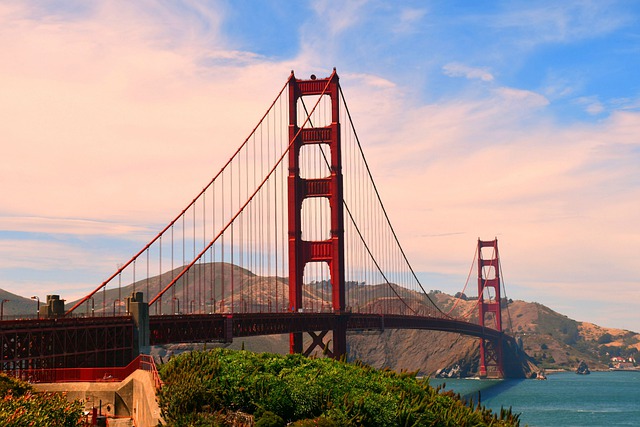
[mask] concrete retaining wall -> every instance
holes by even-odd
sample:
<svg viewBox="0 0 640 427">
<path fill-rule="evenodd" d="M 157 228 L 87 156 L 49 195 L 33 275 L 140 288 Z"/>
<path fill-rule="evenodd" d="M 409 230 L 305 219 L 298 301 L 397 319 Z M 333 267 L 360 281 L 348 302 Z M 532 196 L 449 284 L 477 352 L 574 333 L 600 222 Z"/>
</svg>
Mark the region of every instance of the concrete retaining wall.
<svg viewBox="0 0 640 427">
<path fill-rule="evenodd" d="M 156 427 L 161 420 L 160 411 L 156 399 L 154 382 L 152 373 L 144 370 L 138 370 L 121 382 L 91 382 L 47 383 L 33 384 L 37 391 L 59 392 L 66 393 L 67 399 L 71 401 L 78 399 L 84 402 L 86 411 L 90 411 L 92 407 L 102 407 L 102 413 L 111 417 L 130 417 L 136 427 Z"/>
</svg>

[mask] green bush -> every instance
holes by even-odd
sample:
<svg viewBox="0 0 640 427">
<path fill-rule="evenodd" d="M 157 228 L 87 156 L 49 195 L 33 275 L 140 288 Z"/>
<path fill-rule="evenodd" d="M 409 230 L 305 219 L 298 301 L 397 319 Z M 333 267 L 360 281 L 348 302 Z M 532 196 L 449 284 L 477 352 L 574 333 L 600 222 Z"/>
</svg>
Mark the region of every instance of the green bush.
<svg viewBox="0 0 640 427">
<path fill-rule="evenodd" d="M 612 342 L 613 339 L 611 334 L 607 333 L 606 332 L 597 339 L 597 343 L 600 344 L 607 344 L 611 342 Z"/>
<path fill-rule="evenodd" d="M 159 392 L 158 399 L 163 417 L 169 426 L 189 426 L 192 414 L 208 411 L 239 412 L 253 414 L 260 425 L 267 426 L 298 422 L 304 425 L 385 427 L 435 425 L 518 426 L 518 416 L 510 413 L 494 414 L 490 410 L 470 408 L 456 396 L 430 387 L 427 380 L 416 379 L 414 374 L 375 370 L 367 365 L 343 363 L 328 359 L 313 359 L 298 355 L 281 356 L 272 354 L 218 349 L 207 352 L 195 352 L 182 354 L 160 368 L 160 373 L 165 385 Z M 277 424 L 276 416 L 283 421 Z M 309 420 L 315 424 L 304 424 Z"/>
<path fill-rule="evenodd" d="M 69 402 L 63 395 L 51 393 L 36 393 L 32 385 L 0 373 L 0 426 L 34 426 L 65 427 L 80 426 L 82 419 L 82 405 L 80 401 Z"/>
<path fill-rule="evenodd" d="M 279 416 L 272 412 L 268 411 L 263 413 L 261 417 L 258 418 L 255 424 L 255 427 L 284 427 L 285 423 L 283 419 Z"/>
<path fill-rule="evenodd" d="M 292 427 L 339 427 L 339 425 L 333 420 L 329 418 L 323 417 L 318 417 L 320 418 L 299 420 L 289 425 Z"/>
<path fill-rule="evenodd" d="M 4 374 L 0 374 L 0 398 L 4 398 L 8 393 L 17 396 L 25 395 L 24 394 L 29 391 L 33 391 L 33 387 L 29 384 L 25 382 L 16 379 L 10 376 Z"/>
</svg>

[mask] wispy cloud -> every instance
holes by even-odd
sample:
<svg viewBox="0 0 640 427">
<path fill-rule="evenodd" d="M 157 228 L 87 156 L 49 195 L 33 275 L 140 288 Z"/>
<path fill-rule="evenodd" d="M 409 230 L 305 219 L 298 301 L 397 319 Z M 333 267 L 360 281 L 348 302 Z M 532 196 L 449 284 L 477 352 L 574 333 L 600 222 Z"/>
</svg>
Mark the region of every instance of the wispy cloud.
<svg viewBox="0 0 640 427">
<path fill-rule="evenodd" d="M 491 25 L 500 29 L 512 29 L 520 33 L 520 37 L 514 39 L 517 43 L 532 46 L 540 43 L 567 42 L 592 38 L 605 34 L 630 23 L 632 18 L 618 9 L 611 7 L 611 2 L 581 1 L 570 1 L 561 3 L 553 2 L 531 3 L 524 7 L 520 5 L 503 11 L 490 20 Z"/>
<path fill-rule="evenodd" d="M 600 114 L 605 111 L 605 108 L 601 102 L 595 97 L 579 97 L 576 101 L 579 105 L 583 105 L 586 112 L 592 115 L 596 115 Z"/>
<path fill-rule="evenodd" d="M 483 68 L 471 67 L 463 64 L 457 63 L 450 63 L 443 66 L 443 71 L 445 75 L 452 77 L 464 77 L 468 79 L 478 79 L 486 82 L 490 82 L 494 80 L 493 75 L 489 72 L 487 68 Z"/>
<path fill-rule="evenodd" d="M 48 233 L 72 235 L 120 236 L 127 238 L 142 234 L 148 234 L 152 232 L 147 226 L 136 225 L 117 222 L 112 222 L 89 219 L 16 216 L 14 217 L 4 217 L 0 216 L 0 230 L 5 231 L 16 231 L 20 232 L 25 231 L 36 233 Z"/>
<path fill-rule="evenodd" d="M 83 269 L 96 264 L 96 259 L 93 258 L 84 250 L 66 242 L 62 242 L 46 241 L 41 238 L 28 240 L 20 239 L 21 240 L 3 239 L 0 242 L 0 253 L 2 257 L 2 261 L 0 267 L 4 269 L 22 269 L 45 270 L 57 269 L 68 270 Z"/>
<path fill-rule="evenodd" d="M 418 8 L 400 8 L 398 23 L 393 27 L 393 32 L 401 34 L 409 34 L 418 31 L 422 25 L 422 21 L 424 17 L 428 12 L 426 9 Z"/>
<path fill-rule="evenodd" d="M 313 8 L 316 14 L 324 20 L 329 33 L 323 36 L 330 38 L 356 25 L 360 22 L 360 18 L 365 12 L 365 8 L 369 0 L 359 0 L 348 2 L 344 2 L 333 0 L 323 0 L 321 1 L 313 2 Z"/>
</svg>

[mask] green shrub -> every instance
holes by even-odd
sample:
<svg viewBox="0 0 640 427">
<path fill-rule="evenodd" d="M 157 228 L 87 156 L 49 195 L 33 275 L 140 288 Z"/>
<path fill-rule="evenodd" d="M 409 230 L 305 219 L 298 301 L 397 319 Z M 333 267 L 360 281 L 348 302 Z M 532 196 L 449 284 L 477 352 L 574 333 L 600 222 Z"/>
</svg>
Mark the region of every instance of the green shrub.
<svg viewBox="0 0 640 427">
<path fill-rule="evenodd" d="M 318 417 L 320 418 L 299 420 L 289 425 L 292 427 L 337 427 L 341 426 L 333 420 L 329 418 L 323 417 Z"/>
<path fill-rule="evenodd" d="M 607 344 L 611 342 L 612 342 L 613 339 L 611 334 L 607 333 L 606 332 L 597 339 L 597 343 L 600 344 Z"/>
<path fill-rule="evenodd" d="M 255 424 L 255 427 L 284 427 L 285 423 L 283 419 L 279 416 L 269 411 L 265 411 L 260 418 L 258 418 Z"/>
<path fill-rule="evenodd" d="M 25 382 L 16 379 L 10 376 L 4 374 L 0 374 L 0 398 L 4 398 L 8 393 L 10 393 L 15 396 L 20 396 L 24 394 L 29 391 L 33 391 L 33 387 L 29 384 Z"/>
<path fill-rule="evenodd" d="M 169 426 L 186 426 L 193 421 L 193 414 L 210 411 L 254 414 L 257 426 L 283 425 L 287 422 L 300 426 L 348 426 L 382 427 L 436 425 L 449 426 L 467 425 L 482 426 L 518 426 L 518 416 L 510 413 L 493 414 L 489 409 L 468 407 L 458 396 L 432 388 L 426 380 L 415 379 L 415 374 L 376 370 L 366 365 L 345 363 L 327 359 L 313 359 L 298 355 L 281 356 L 272 354 L 217 349 L 207 352 L 195 352 L 182 354 L 161 367 L 160 373 L 165 385 L 159 392 L 158 399 L 163 417 Z"/>
<path fill-rule="evenodd" d="M 66 427 L 79 426 L 82 418 L 82 405 L 80 401 L 69 402 L 62 394 L 46 393 L 36 393 L 32 385 L 0 373 L 0 426 L 37 426 Z"/>
</svg>

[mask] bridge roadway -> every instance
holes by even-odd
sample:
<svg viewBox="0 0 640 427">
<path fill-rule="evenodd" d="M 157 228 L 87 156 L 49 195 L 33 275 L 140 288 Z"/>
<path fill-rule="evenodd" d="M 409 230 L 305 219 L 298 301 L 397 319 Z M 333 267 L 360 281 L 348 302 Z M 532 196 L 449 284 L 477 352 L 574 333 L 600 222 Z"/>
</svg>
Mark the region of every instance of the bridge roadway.
<svg viewBox="0 0 640 427">
<path fill-rule="evenodd" d="M 502 332 L 470 323 L 450 318 L 441 318 L 416 316 L 349 313 L 341 314 L 308 312 L 309 313 L 248 313 L 150 316 L 149 324 L 151 345 L 185 342 L 228 341 L 235 337 L 243 337 L 301 332 L 332 330 L 340 322 L 346 322 L 347 330 L 421 329 L 442 331 L 462 334 L 497 341 L 505 336 Z"/>
<path fill-rule="evenodd" d="M 331 330 L 341 322 L 346 322 L 347 330 L 421 329 L 458 333 L 486 339 L 495 342 L 502 340 L 514 341 L 512 337 L 496 330 L 449 318 L 351 313 L 284 312 L 280 313 L 255 313 L 164 315 L 149 315 L 149 345 L 198 342 L 230 342 L 233 338 L 301 332 L 314 332 Z M 125 366 L 138 355 L 137 328 L 132 315 L 109 317 L 68 317 L 49 319 L 29 319 L 0 321 L 0 371 L 49 368 Z"/>
</svg>

